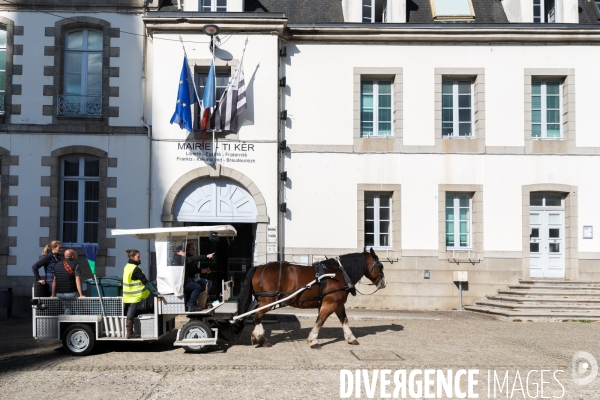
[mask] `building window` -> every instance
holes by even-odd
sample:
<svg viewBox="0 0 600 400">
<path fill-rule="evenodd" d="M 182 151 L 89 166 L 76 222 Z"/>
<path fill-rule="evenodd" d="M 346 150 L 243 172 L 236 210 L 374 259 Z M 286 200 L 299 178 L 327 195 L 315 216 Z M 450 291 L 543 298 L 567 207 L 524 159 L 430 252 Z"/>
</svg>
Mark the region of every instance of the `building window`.
<svg viewBox="0 0 600 400">
<path fill-rule="evenodd" d="M 532 138 L 553 139 L 562 138 L 561 129 L 562 124 L 561 119 L 561 83 L 556 81 L 552 82 L 533 82 L 532 83 Z"/>
<path fill-rule="evenodd" d="M 446 0 L 430 0 L 432 15 L 434 20 L 472 20 L 475 16 L 474 9 L 471 0 L 454 0 L 450 1 Z"/>
<path fill-rule="evenodd" d="M 361 137 L 388 137 L 392 135 L 392 81 L 387 81 L 366 80 L 361 82 Z"/>
<path fill-rule="evenodd" d="M 216 107 L 218 107 L 222 96 L 228 84 L 230 77 L 230 72 L 224 73 L 216 73 L 216 97 L 215 95 L 216 103 Z M 208 77 L 208 70 L 204 71 L 196 74 L 197 93 L 200 101 L 200 105 L 203 97 Z M 198 128 L 201 121 L 201 115 L 200 117 L 201 106 L 196 107 L 198 116 L 197 120 Z"/>
<path fill-rule="evenodd" d="M 102 112 L 102 63 L 103 35 L 101 31 L 88 29 L 84 29 L 67 32 L 65 42 L 65 50 L 64 86 L 63 93 L 58 99 L 58 115 L 81 116 L 101 116 Z"/>
<path fill-rule="evenodd" d="M 386 18 L 387 8 L 387 0 L 362 0 L 362 22 L 367 23 L 376 23 L 387 22 L 387 16 Z"/>
<path fill-rule="evenodd" d="M 471 226 L 472 216 L 472 195 L 468 193 L 446 193 L 446 244 L 447 250 L 470 250 L 472 247 L 472 230 Z"/>
<path fill-rule="evenodd" d="M 533 0 L 533 11 L 534 23 L 552 23 L 556 22 L 556 0 Z"/>
<path fill-rule="evenodd" d="M 443 80 L 442 85 L 442 136 L 446 138 L 459 137 L 472 137 L 474 130 L 473 125 L 474 117 L 473 113 L 474 109 L 473 104 L 473 80 Z"/>
<path fill-rule="evenodd" d="M 201 0 L 201 12 L 227 12 L 227 0 Z"/>
<path fill-rule="evenodd" d="M 62 195 L 61 214 L 61 236 L 63 242 L 73 244 L 98 243 L 98 218 L 99 196 L 99 160 L 95 158 L 82 156 L 75 156 L 62 159 L 61 190 Z"/>
<path fill-rule="evenodd" d="M 365 247 L 372 247 L 382 249 L 391 248 L 391 218 L 392 214 L 391 205 L 391 201 L 392 195 L 388 193 L 381 193 L 365 192 L 364 196 L 365 212 Z"/>
<path fill-rule="evenodd" d="M 5 112 L 4 102 L 6 81 L 6 56 L 7 34 L 6 27 L 0 27 L 0 114 L 4 114 Z"/>
</svg>

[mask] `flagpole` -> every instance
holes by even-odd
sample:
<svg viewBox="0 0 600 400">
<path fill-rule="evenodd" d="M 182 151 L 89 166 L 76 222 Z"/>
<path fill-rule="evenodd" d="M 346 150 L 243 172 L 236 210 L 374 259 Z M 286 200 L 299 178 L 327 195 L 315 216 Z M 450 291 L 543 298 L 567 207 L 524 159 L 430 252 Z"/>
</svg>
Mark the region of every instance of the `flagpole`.
<svg viewBox="0 0 600 400">
<path fill-rule="evenodd" d="M 184 52 L 184 56 L 187 60 L 187 54 L 185 48 L 184 43 L 182 39 L 181 35 L 179 35 L 179 40 L 182 45 L 182 47 Z M 199 102 L 199 97 L 197 91 L 196 84 L 195 86 L 195 81 L 193 76 L 191 76 L 191 77 L 193 84 L 194 90 L 196 97 L 198 100 Z M 189 61 L 188 63 L 188 68 L 189 66 Z"/>
<path fill-rule="evenodd" d="M 215 129 L 213 128 L 212 132 L 212 136 L 213 150 L 212 148 L 213 156 L 213 160 L 215 167 L 216 165 L 216 154 L 215 133 Z M 212 47 L 212 62 L 214 66 L 215 60 L 215 52 L 216 48 L 215 41 L 215 35 L 211 35 Z M 216 69 L 215 67 L 214 80 L 214 87 L 215 109 L 216 112 L 216 103 L 217 99 L 216 96 L 217 92 L 216 81 Z M 217 118 L 214 115 L 214 110 L 213 112 L 213 118 Z"/>
</svg>

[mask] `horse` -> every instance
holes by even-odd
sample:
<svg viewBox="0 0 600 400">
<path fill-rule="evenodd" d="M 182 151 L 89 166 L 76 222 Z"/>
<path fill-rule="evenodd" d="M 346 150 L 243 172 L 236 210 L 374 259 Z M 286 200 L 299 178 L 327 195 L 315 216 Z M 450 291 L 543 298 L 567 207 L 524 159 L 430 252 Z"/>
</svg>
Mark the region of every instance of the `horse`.
<svg viewBox="0 0 600 400">
<path fill-rule="evenodd" d="M 354 286 L 364 275 L 377 287 L 376 291 L 385 287 L 386 283 L 383 271 L 383 266 L 372 248 L 368 252 L 347 254 L 339 257 L 339 262 L 335 259 L 328 259 L 312 266 L 300 265 L 287 262 L 272 262 L 251 268 L 248 272 L 244 282 L 243 288 L 240 293 L 238 305 L 238 315 L 249 312 L 252 302 L 252 294 L 258 299 L 258 307 L 262 307 L 289 296 L 315 279 L 315 272 L 320 268 L 321 272 L 327 274 L 334 273 L 336 277 L 320 279 L 321 288 L 317 283 L 283 303 L 296 308 L 319 308 L 318 316 L 314 326 L 308 337 L 307 341 L 312 349 L 320 349 L 318 338 L 319 331 L 329 316 L 335 312 L 342 325 L 345 339 L 351 346 L 360 344 L 349 327 L 345 309 L 345 305 L 349 292 L 355 291 Z M 261 322 L 262 318 L 273 307 L 268 307 L 255 313 L 253 318 L 254 328 L 252 335 L 252 344 L 258 347 L 270 347 L 271 345 L 266 338 L 264 329 Z"/>
</svg>

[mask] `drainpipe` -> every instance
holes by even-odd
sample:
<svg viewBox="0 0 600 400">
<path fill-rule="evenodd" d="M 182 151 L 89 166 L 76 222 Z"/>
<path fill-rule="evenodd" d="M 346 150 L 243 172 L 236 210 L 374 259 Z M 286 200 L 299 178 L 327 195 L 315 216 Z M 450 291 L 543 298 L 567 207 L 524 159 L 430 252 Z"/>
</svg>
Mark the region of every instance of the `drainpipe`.
<svg viewBox="0 0 600 400">
<path fill-rule="evenodd" d="M 148 222 L 147 224 L 148 228 L 151 228 L 152 198 L 151 186 L 152 182 L 152 130 L 150 125 L 146 124 L 145 119 L 146 94 L 147 82 L 146 70 L 147 56 L 147 37 L 145 33 L 143 42 L 142 75 L 142 111 L 141 124 L 147 129 L 148 149 L 148 213 L 147 218 Z M 154 277 L 150 270 L 151 262 L 151 241 L 147 240 L 147 253 L 149 257 L 148 262 L 149 269 L 148 271 L 151 278 Z M 145 27 L 143 32 L 146 33 Z"/>
<path fill-rule="evenodd" d="M 286 211 L 282 212 L 279 208 L 281 204 L 285 202 L 285 182 L 281 181 L 280 177 L 280 173 L 285 171 L 285 150 L 279 149 L 279 144 L 285 137 L 285 125 L 286 121 L 280 119 L 280 111 L 285 108 L 285 88 L 279 88 L 279 80 L 282 75 L 281 70 L 282 63 L 281 61 L 282 57 L 278 54 L 282 44 L 280 39 L 278 37 L 277 46 L 278 72 L 277 76 L 278 100 L 277 114 L 276 115 L 278 123 L 278 138 L 277 142 L 278 162 L 278 171 L 276 176 L 278 187 L 278 197 L 276 206 L 276 210 L 278 217 L 278 230 L 277 241 L 278 239 L 277 257 L 278 261 L 283 261 L 285 257 L 284 252 L 284 227 Z"/>
</svg>

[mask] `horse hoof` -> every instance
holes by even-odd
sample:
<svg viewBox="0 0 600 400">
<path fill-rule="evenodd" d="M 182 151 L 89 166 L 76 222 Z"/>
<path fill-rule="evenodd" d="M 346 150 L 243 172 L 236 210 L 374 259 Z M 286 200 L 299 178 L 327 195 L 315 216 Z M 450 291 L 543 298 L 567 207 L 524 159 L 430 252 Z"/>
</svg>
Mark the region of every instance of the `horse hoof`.
<svg viewBox="0 0 600 400">
<path fill-rule="evenodd" d="M 319 344 L 315 344 L 310 346 L 313 350 L 314 349 L 320 350 L 321 349 L 321 345 Z"/>
<path fill-rule="evenodd" d="M 347 342 L 351 345 L 359 345 L 359 343 L 356 339 L 354 340 L 353 340 L 349 342 Z"/>
<path fill-rule="evenodd" d="M 270 342 L 266 341 L 262 344 L 262 347 L 268 348 L 273 346 L 272 345 Z"/>
</svg>

